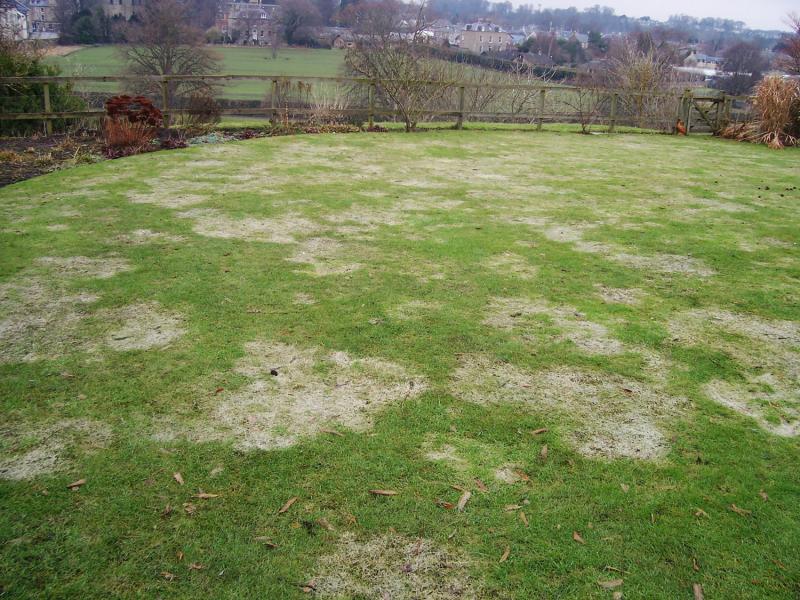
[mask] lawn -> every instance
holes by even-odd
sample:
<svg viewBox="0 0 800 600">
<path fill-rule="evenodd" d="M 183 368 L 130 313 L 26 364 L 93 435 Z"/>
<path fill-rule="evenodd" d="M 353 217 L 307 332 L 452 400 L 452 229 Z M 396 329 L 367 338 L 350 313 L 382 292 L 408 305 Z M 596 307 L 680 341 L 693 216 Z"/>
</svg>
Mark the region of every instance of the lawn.
<svg viewBox="0 0 800 600">
<path fill-rule="evenodd" d="M 0 461 L 0 583 L 5 597 L 318 598 L 610 598 L 691 599 L 695 583 L 711 598 L 797 598 L 800 591 L 800 474 L 797 469 L 800 383 L 800 153 L 710 139 L 640 135 L 586 136 L 566 132 L 445 131 L 281 137 L 150 154 L 75 168 L 0 189 L 0 396 L 3 404 Z"/>
<path fill-rule="evenodd" d="M 292 48 L 279 49 L 277 58 L 273 59 L 271 49 L 250 47 L 212 47 L 213 52 L 220 58 L 220 73 L 234 75 L 283 75 L 303 77 L 334 77 L 342 74 L 344 52 L 339 50 Z M 48 58 L 50 62 L 60 66 L 63 75 L 108 76 L 121 74 L 124 66 L 116 46 L 98 46 L 88 48 L 63 56 Z M 261 100 L 265 95 L 270 82 L 246 81 L 227 82 L 221 95 L 228 99 Z M 80 89 L 88 91 L 118 92 L 118 83 L 93 82 L 89 84 L 81 84 Z"/>
</svg>

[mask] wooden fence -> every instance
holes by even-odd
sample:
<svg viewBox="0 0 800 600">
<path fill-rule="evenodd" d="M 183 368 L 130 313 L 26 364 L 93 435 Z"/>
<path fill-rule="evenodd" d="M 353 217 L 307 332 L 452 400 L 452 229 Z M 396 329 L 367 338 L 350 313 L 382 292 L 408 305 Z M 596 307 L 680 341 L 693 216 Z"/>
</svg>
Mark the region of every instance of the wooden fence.
<svg viewBox="0 0 800 600">
<path fill-rule="evenodd" d="M 591 125 L 602 125 L 610 132 L 623 125 L 670 130 L 679 117 L 690 131 L 716 131 L 748 110 L 747 98 L 723 95 L 695 94 L 689 89 L 667 94 L 629 94 L 624 92 L 531 82 L 486 85 L 482 82 L 413 82 L 439 91 L 437 106 L 421 105 L 414 110 L 421 120 L 454 120 L 458 129 L 468 120 L 532 123 L 540 130 L 545 122 L 587 122 Z M 221 108 L 220 115 L 263 116 L 275 124 L 282 120 L 299 120 L 323 113 L 340 117 L 361 118 L 371 127 L 377 119 L 396 119 L 405 113 L 382 92 L 391 81 L 348 77 L 296 77 L 261 75 L 210 75 L 198 76 L 137 77 L 129 76 L 75 76 L 9 77 L 0 78 L 0 100 L 4 90 L 12 90 L 15 84 L 41 89 L 41 110 L 32 112 L 0 112 L 0 121 L 40 120 L 50 134 L 55 120 L 100 119 L 106 114 L 101 105 L 80 110 L 66 111 L 52 110 L 51 85 L 66 85 L 76 88 L 86 84 L 115 83 L 124 91 L 126 85 L 135 86 L 148 85 L 152 90 L 161 89 L 154 101 L 160 106 L 168 125 L 170 118 L 191 114 L 192 110 L 183 106 L 171 106 L 171 88 L 186 82 L 201 82 L 217 87 L 236 81 L 264 82 L 264 100 L 256 106 L 230 106 Z M 308 97 L 311 89 L 331 89 L 346 88 L 359 100 L 352 104 L 321 108 L 312 100 L 300 98 L 302 89 Z M 661 104 L 660 115 L 645 120 L 633 107 L 648 104 Z"/>
</svg>

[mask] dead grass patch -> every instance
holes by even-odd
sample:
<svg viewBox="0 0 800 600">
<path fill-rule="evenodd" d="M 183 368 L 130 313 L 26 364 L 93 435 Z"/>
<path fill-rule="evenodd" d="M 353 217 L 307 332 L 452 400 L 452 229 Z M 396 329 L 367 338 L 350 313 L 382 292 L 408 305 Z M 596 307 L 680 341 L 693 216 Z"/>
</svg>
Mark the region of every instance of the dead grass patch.
<svg viewBox="0 0 800 600">
<path fill-rule="evenodd" d="M 298 246 L 294 254 L 286 260 L 291 262 L 309 265 L 312 269 L 311 273 L 317 276 L 341 275 L 353 272 L 363 267 L 360 263 L 348 263 L 341 257 L 344 253 L 345 245 L 338 241 L 330 238 L 317 237 L 304 240 Z"/>
<path fill-rule="evenodd" d="M 454 375 L 451 386 L 452 393 L 463 400 L 483 405 L 511 403 L 543 412 L 555 411 L 573 423 L 569 437 L 576 450 L 589 457 L 616 458 L 657 459 L 668 452 L 669 444 L 662 429 L 670 420 L 680 416 L 687 406 L 685 400 L 670 396 L 646 384 L 616 375 L 580 369 L 558 368 L 542 372 L 532 373 L 506 363 L 499 363 L 483 356 L 469 356 L 463 358 Z"/>
<path fill-rule="evenodd" d="M 165 242 L 172 243 L 180 243 L 187 239 L 183 236 L 170 234 L 162 232 L 158 232 L 148 229 L 137 229 L 115 237 L 114 241 L 118 243 L 133 245 L 143 245 L 151 243 Z"/>
<path fill-rule="evenodd" d="M 99 315 L 103 320 L 116 325 L 111 332 L 106 335 L 105 344 L 117 351 L 143 350 L 165 347 L 185 333 L 185 329 L 181 327 L 183 320 L 179 314 L 163 310 L 157 302 L 134 304 L 103 312 Z"/>
<path fill-rule="evenodd" d="M 411 300 L 397 305 L 388 311 L 389 316 L 394 319 L 402 321 L 417 319 L 423 317 L 427 313 L 439 310 L 443 307 L 441 303 L 421 300 Z"/>
<path fill-rule="evenodd" d="M 312 221 L 293 213 L 286 214 L 279 217 L 258 219 L 250 217 L 242 219 L 235 219 L 216 209 L 195 209 L 177 214 L 181 217 L 194 220 L 193 230 L 198 234 L 209 237 L 283 244 L 295 243 L 298 235 L 311 235 L 318 232 L 320 227 Z"/>
<path fill-rule="evenodd" d="M 322 558 L 319 562 L 316 574 L 311 581 L 317 596 L 324 598 L 360 598 L 374 600 L 394 599 L 457 600 L 477 599 L 480 595 L 480 586 L 470 574 L 471 563 L 466 557 L 454 551 L 439 547 L 431 540 L 423 538 L 410 538 L 396 534 L 388 534 L 360 542 L 352 533 L 345 533 L 332 553 Z"/>
<path fill-rule="evenodd" d="M 643 290 L 636 288 L 613 288 L 605 286 L 601 284 L 596 284 L 597 293 L 605 302 L 610 303 L 630 305 L 636 305 L 640 304 L 644 294 Z"/>
<path fill-rule="evenodd" d="M 298 305 L 313 305 L 317 303 L 315 298 L 309 294 L 301 292 L 299 292 L 294 295 L 293 300 L 293 304 Z"/>
<path fill-rule="evenodd" d="M 92 258 L 83 256 L 63 257 L 45 257 L 36 258 L 36 263 L 46 268 L 50 275 L 60 278 L 74 279 L 89 278 L 105 279 L 110 278 L 122 272 L 129 271 L 133 268 L 126 259 L 117 257 Z"/>
<path fill-rule="evenodd" d="M 623 343 L 611 337 L 606 327 L 600 324 L 587 320 L 584 315 L 572 307 L 551 305 L 543 300 L 533 301 L 522 298 L 492 298 L 483 324 L 502 329 L 512 329 L 527 339 L 531 336 L 541 337 L 551 325 L 559 331 L 554 338 L 558 340 L 566 340 L 571 342 L 581 350 L 590 354 L 617 354 L 624 351 Z"/>
<path fill-rule="evenodd" d="M 528 280 L 533 279 L 538 273 L 538 267 L 530 264 L 526 258 L 518 254 L 507 252 L 492 256 L 484 261 L 483 265 L 489 269 L 513 276 L 521 279 Z"/>
<path fill-rule="evenodd" d="M 235 392 L 220 397 L 220 402 L 211 408 L 208 422 L 189 431 L 188 437 L 197 441 L 234 439 L 237 447 L 245 450 L 278 448 L 292 445 L 302 437 L 316 434 L 322 429 L 340 425 L 359 431 L 368 429 L 372 423 L 372 413 L 390 404 L 416 396 L 426 390 L 427 384 L 423 378 L 411 375 L 400 365 L 374 358 L 352 358 L 344 352 L 326 352 L 316 348 L 303 349 L 275 342 L 252 342 L 245 345 L 246 355 L 236 367 L 236 372 L 249 378 L 250 382 Z"/>
<path fill-rule="evenodd" d="M 713 309 L 696 309 L 680 313 L 670 320 L 669 329 L 673 342 L 688 346 L 706 346 L 725 353 L 742 366 L 742 381 L 733 382 L 714 379 L 704 387 L 705 394 L 712 400 L 753 419 L 766 430 L 780 436 L 797 436 L 800 432 L 800 324 L 792 321 L 770 320 L 748 315 Z"/>
<path fill-rule="evenodd" d="M 37 429 L 24 426 L 4 426 L 0 431 L 0 439 L 3 447 L 0 459 L 0 478 L 12 480 L 26 480 L 64 470 L 70 466 L 69 455 L 78 451 L 91 452 L 108 444 L 111 438 L 111 429 L 101 422 L 85 419 L 66 419 Z"/>
</svg>

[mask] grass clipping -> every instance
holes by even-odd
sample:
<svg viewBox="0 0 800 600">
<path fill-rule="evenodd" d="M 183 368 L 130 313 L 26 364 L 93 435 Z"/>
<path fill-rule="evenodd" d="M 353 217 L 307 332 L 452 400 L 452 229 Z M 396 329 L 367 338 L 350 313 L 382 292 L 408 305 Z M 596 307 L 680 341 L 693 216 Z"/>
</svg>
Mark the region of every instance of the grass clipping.
<svg viewBox="0 0 800 600">
<path fill-rule="evenodd" d="M 365 542 L 359 542 L 353 534 L 344 534 L 334 553 L 322 558 L 319 565 L 319 574 L 310 582 L 318 597 L 325 598 L 405 599 L 450 600 L 474 599 L 479 597 L 479 589 L 469 574 L 469 564 L 466 558 L 445 549 L 440 548 L 432 541 L 424 538 L 414 539 L 394 534 L 375 537 Z"/>
</svg>

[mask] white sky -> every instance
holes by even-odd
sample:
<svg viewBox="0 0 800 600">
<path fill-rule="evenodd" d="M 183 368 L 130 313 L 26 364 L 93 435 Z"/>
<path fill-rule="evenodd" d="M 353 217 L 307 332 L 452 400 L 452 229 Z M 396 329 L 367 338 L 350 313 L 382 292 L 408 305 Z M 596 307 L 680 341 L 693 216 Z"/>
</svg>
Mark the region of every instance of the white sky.
<svg viewBox="0 0 800 600">
<path fill-rule="evenodd" d="M 616 13 L 634 17 L 649 16 L 655 19 L 664 20 L 673 14 L 685 14 L 700 18 L 707 17 L 726 18 L 743 21 L 751 28 L 789 30 L 784 21 L 789 12 L 800 12 L 800 0 L 644 0 L 511 0 L 515 4 L 532 4 L 535 8 L 541 3 L 542 8 L 565 8 L 573 6 L 581 10 L 598 4 L 612 7 Z"/>
</svg>

